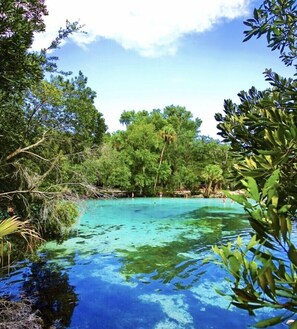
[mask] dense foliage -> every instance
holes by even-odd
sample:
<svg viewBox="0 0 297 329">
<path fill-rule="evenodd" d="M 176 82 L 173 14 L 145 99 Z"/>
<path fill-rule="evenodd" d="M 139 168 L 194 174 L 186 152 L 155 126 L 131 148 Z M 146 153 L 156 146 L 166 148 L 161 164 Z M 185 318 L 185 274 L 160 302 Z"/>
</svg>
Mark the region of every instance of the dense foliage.
<svg viewBox="0 0 297 329">
<path fill-rule="evenodd" d="M 296 185 L 297 181 L 296 153 L 297 145 L 297 129 L 296 92 L 297 82 L 295 78 L 284 78 L 269 70 L 265 70 L 265 77 L 272 87 L 261 92 L 252 87 L 248 92 L 239 92 L 240 104 L 238 105 L 229 100 L 225 101 L 224 115 L 217 114 L 218 128 L 225 141 L 230 143 L 232 149 L 241 157 L 235 168 L 234 176 L 245 188 L 246 192 L 245 196 L 229 196 L 243 205 L 250 216 L 250 222 L 254 232 L 249 242 L 245 243 L 240 239 L 233 245 L 213 248 L 219 257 L 223 266 L 227 269 L 233 282 L 231 296 L 232 304 L 248 310 L 252 314 L 258 308 L 271 307 L 281 312 L 279 316 L 257 323 L 255 327 L 262 328 L 271 326 L 285 320 L 297 312 L 297 254 L 294 223 L 297 205 Z M 247 41 L 252 36 L 266 36 L 269 47 L 280 52 L 280 57 L 287 66 L 296 62 L 296 43 L 297 9 L 295 1 L 285 0 L 265 0 L 259 9 L 255 9 L 253 17 L 244 23 L 250 28 L 245 32 Z M 293 322 L 292 328 L 297 328 L 297 322 Z"/>
<path fill-rule="evenodd" d="M 201 123 L 200 119 L 193 119 L 192 114 L 183 107 L 171 105 L 166 107 L 162 110 L 144 111 L 137 112 L 133 111 L 124 111 L 121 116 L 120 122 L 126 125 L 126 130 L 114 133 L 111 137 L 107 138 L 101 150 L 101 156 L 98 160 L 98 170 L 97 183 L 105 187 L 116 187 L 132 192 L 136 195 L 158 195 L 164 193 L 173 194 L 177 191 L 189 191 L 193 193 L 199 192 L 202 186 L 204 195 L 208 196 L 223 184 L 231 166 L 231 160 L 228 156 L 228 147 L 212 139 L 199 135 L 199 130 Z"/>
<path fill-rule="evenodd" d="M 70 201 L 79 186 L 80 192 L 85 184 L 84 176 L 73 173 L 70 166 L 82 162 L 85 150 L 101 143 L 106 127 L 104 120 L 94 105 L 95 92 L 87 86 L 87 80 L 81 72 L 74 79 L 57 73 L 56 57 L 48 57 L 46 48 L 37 53 L 30 50 L 35 33 L 42 32 L 45 28 L 43 18 L 47 13 L 44 2 L 40 0 L 27 1 L 9 0 L 0 3 L 0 83 L 0 137 L 1 141 L 0 160 L 0 208 L 2 218 L 15 215 L 24 220 L 30 220 L 30 227 L 41 234 L 45 238 L 58 238 L 62 236 L 65 228 L 70 226 L 77 215 L 77 209 Z M 67 23 L 66 28 L 60 30 L 56 40 L 50 45 L 49 50 L 57 47 L 63 38 L 78 30 L 78 25 Z M 48 79 L 49 72 L 54 74 Z"/>
</svg>

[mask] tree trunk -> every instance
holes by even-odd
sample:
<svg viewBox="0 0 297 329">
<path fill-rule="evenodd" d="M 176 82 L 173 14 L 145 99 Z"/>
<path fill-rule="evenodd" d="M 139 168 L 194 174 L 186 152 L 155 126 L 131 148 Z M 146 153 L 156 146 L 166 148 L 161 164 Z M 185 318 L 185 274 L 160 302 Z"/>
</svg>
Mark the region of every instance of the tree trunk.
<svg viewBox="0 0 297 329">
<path fill-rule="evenodd" d="M 156 188 L 158 183 L 159 175 L 160 168 L 163 160 L 164 151 L 166 146 L 166 144 L 164 144 L 164 145 L 161 152 L 160 157 L 159 165 L 158 166 L 157 173 L 155 178 L 154 187 L 154 192 L 156 192 Z"/>
</svg>

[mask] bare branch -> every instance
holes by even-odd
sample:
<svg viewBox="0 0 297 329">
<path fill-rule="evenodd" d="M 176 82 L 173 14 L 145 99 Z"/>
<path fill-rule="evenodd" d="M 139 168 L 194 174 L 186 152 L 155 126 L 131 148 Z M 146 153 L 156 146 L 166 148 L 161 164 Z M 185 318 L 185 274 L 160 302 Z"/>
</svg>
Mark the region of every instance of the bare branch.
<svg viewBox="0 0 297 329">
<path fill-rule="evenodd" d="M 24 194 L 29 193 L 45 195 L 54 195 L 61 194 L 61 192 L 48 192 L 36 190 L 28 189 L 26 190 L 17 190 L 4 192 L 0 193 L 0 198 L 3 197 L 8 197 L 9 195 L 20 194 Z"/>
<path fill-rule="evenodd" d="M 26 153 L 32 156 L 40 159 L 46 162 L 52 161 L 51 160 L 44 158 L 37 154 L 32 152 L 27 151 L 23 151 L 22 153 Z"/>
<path fill-rule="evenodd" d="M 35 143 L 23 148 L 19 148 L 10 154 L 6 157 L 6 160 L 8 160 L 12 158 L 21 153 L 26 152 L 26 151 L 35 147 L 42 143 L 45 139 L 45 136 L 47 132 L 48 131 L 44 132 L 43 136 L 40 140 Z"/>
<path fill-rule="evenodd" d="M 40 176 L 38 180 L 35 184 L 36 185 L 31 188 L 33 190 L 35 187 L 39 185 L 39 183 L 43 181 L 54 168 L 57 162 L 58 162 L 60 158 L 58 155 L 52 163 L 48 170 L 41 176 Z"/>
</svg>

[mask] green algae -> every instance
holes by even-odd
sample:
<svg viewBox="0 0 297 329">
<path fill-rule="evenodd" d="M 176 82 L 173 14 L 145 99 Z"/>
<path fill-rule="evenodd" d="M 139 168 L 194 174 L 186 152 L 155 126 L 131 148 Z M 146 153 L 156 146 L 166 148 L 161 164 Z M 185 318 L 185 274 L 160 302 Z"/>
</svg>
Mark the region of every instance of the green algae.
<svg viewBox="0 0 297 329">
<path fill-rule="evenodd" d="M 164 245 L 156 246 L 145 245 L 137 248 L 133 251 L 122 250 L 118 249 L 117 251 L 120 255 L 122 265 L 119 271 L 123 274 L 126 279 L 129 280 L 137 276 L 138 280 L 148 283 L 153 281 L 157 281 L 164 284 L 173 283 L 176 289 L 185 289 L 189 287 L 197 281 L 199 276 L 203 274 L 201 259 L 197 258 L 189 258 L 188 253 L 197 242 L 194 240 L 182 239 L 177 241 L 173 241 Z M 191 277 L 190 283 L 186 280 Z"/>
<path fill-rule="evenodd" d="M 222 242 L 226 236 L 229 237 L 233 235 L 235 240 L 236 234 L 242 230 L 247 228 L 248 224 L 243 214 L 231 208 L 229 212 L 226 213 L 224 208 L 212 209 L 214 208 L 204 207 L 179 216 L 172 225 L 166 223 L 159 224 L 157 230 L 161 236 L 169 231 L 174 232 L 173 239 L 156 245 L 153 243 L 141 245 L 133 245 L 133 248 L 118 248 L 114 251 L 119 254 L 122 266 L 119 270 L 127 280 L 138 280 L 143 283 L 147 284 L 156 281 L 165 284 L 172 284 L 175 290 L 189 289 L 195 285 L 205 270 L 202 264 L 202 261 L 206 254 L 210 253 L 212 245 Z"/>
</svg>

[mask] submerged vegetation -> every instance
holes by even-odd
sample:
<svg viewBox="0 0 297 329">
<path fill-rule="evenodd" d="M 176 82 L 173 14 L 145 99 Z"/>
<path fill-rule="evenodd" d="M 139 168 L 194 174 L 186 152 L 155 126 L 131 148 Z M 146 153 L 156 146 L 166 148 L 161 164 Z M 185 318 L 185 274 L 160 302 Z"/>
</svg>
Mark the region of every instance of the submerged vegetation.
<svg viewBox="0 0 297 329">
<path fill-rule="evenodd" d="M 119 271 L 123 274 L 126 280 L 135 280 L 135 277 L 143 283 L 154 281 L 164 284 L 171 284 L 175 290 L 183 290 L 193 288 L 200 278 L 206 271 L 205 267 L 201 266 L 203 258 L 200 254 L 211 248 L 211 246 L 219 241 L 224 241 L 224 237 L 223 232 L 228 232 L 229 235 L 233 234 L 237 234 L 240 229 L 247 231 L 247 224 L 244 220 L 245 214 L 234 212 L 234 208 L 230 207 L 228 214 L 225 208 L 217 206 L 214 214 L 211 207 L 202 207 L 197 211 L 192 211 L 187 213 L 183 213 L 180 217 L 180 221 L 184 223 L 177 238 L 171 242 L 153 245 L 153 243 L 139 246 L 135 246 L 130 249 L 116 249 L 120 256 L 122 265 Z M 161 222 L 158 228 L 158 235 L 170 230 L 170 222 L 162 226 Z"/>
</svg>

